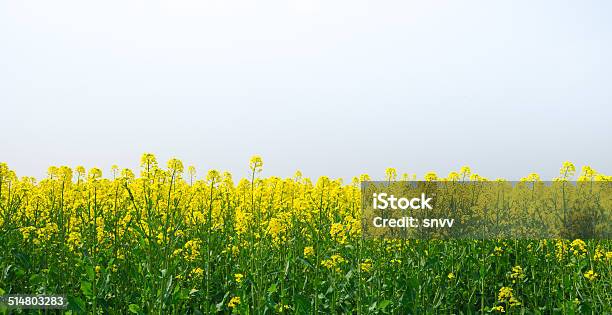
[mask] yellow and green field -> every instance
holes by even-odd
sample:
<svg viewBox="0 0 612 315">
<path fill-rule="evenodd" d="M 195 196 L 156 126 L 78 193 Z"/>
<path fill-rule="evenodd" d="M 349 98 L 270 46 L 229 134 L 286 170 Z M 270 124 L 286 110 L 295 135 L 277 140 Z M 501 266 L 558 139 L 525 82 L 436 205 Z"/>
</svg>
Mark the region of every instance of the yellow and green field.
<svg viewBox="0 0 612 315">
<path fill-rule="evenodd" d="M 221 313 L 261 314 L 466 314 L 486 313 L 526 314 L 612 314 L 612 244 L 610 240 L 553 239 L 535 240 L 423 240 L 362 238 L 360 182 L 371 178 L 362 174 L 349 183 L 322 177 L 314 181 L 297 172 L 293 178 L 263 177 L 263 160 L 256 155 L 249 163 L 251 177 L 235 181 L 230 173 L 211 170 L 200 176 L 192 166 L 185 168 L 180 160 L 171 158 L 163 168 L 152 154 L 143 154 L 139 170 L 113 168 L 105 177 L 100 169 L 51 167 L 46 179 L 20 178 L 6 164 L 0 164 L 0 294 L 65 294 L 70 302 L 67 312 L 102 314 L 198 314 Z M 566 162 L 562 167 L 559 180 L 577 179 L 583 181 L 611 182 L 611 178 L 584 166 L 578 173 L 572 163 Z M 425 174 L 425 180 L 487 181 L 464 167 L 443 178 L 434 173 Z M 388 181 L 414 178 L 389 169 L 385 173 Z M 538 174 L 530 174 L 524 181 L 540 181 Z M 20 313 L 25 311 L 0 309 L 0 313 Z"/>
</svg>

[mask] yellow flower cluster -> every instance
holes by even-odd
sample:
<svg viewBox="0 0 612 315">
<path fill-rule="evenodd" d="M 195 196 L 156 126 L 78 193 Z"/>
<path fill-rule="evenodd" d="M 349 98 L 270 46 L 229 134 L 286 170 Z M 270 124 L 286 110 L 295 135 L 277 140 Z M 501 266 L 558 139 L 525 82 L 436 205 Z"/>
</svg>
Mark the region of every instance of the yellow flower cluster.
<svg viewBox="0 0 612 315">
<path fill-rule="evenodd" d="M 198 279 L 202 278 L 204 271 L 204 270 L 199 267 L 195 267 L 191 272 L 191 276 L 197 279 Z"/>
<path fill-rule="evenodd" d="M 574 239 L 576 240 L 572 241 L 570 245 L 572 252 L 575 256 L 584 257 L 587 253 L 586 244 L 583 240 L 579 239 Z"/>
<path fill-rule="evenodd" d="M 363 272 L 370 272 L 372 269 L 373 264 L 371 259 L 365 259 L 360 265 L 360 270 Z"/>
<path fill-rule="evenodd" d="M 505 313 L 505 310 L 503 306 L 494 306 L 496 307 L 492 307 L 491 310 L 492 311 L 503 313 Z"/>
<path fill-rule="evenodd" d="M 341 255 L 335 254 L 328 259 L 323 260 L 321 261 L 321 265 L 328 269 L 333 270 L 337 272 L 341 271 L 340 265 L 346 261 Z"/>
<path fill-rule="evenodd" d="M 237 283 L 241 283 L 243 281 L 244 275 L 240 273 L 236 273 L 235 275 L 234 273 L 234 278 Z"/>
<path fill-rule="evenodd" d="M 241 302 L 241 301 L 240 297 L 236 296 L 233 296 L 228 303 L 228 307 L 233 308 L 234 308 L 240 304 Z"/>
<path fill-rule="evenodd" d="M 511 306 L 520 306 L 521 302 L 514 296 L 513 289 L 509 287 L 503 287 L 499 289 L 498 297 L 498 301 L 506 303 Z"/>
<path fill-rule="evenodd" d="M 334 223 L 331 225 L 330 232 L 330 236 L 339 243 L 341 244 L 345 244 L 347 240 L 347 234 L 344 226 L 340 223 Z"/>
<path fill-rule="evenodd" d="M 303 253 L 304 256 L 307 257 L 313 256 L 315 252 L 313 247 L 311 246 L 309 246 L 304 248 Z"/>
<path fill-rule="evenodd" d="M 74 252 L 81 248 L 83 244 L 82 243 L 81 236 L 80 232 L 74 231 L 69 233 L 67 241 L 68 246 L 70 250 L 70 251 Z"/>
<path fill-rule="evenodd" d="M 193 261 L 199 257 L 200 253 L 201 241 L 197 240 L 190 240 L 185 243 L 184 248 L 183 254 L 185 259 L 189 261 Z"/>
<path fill-rule="evenodd" d="M 590 281 L 593 281 L 597 279 L 599 275 L 595 272 L 592 270 L 588 270 L 588 271 L 584 273 L 584 277 Z"/>
<path fill-rule="evenodd" d="M 523 271 L 522 267 L 517 265 L 512 268 L 512 273 L 511 271 L 510 278 L 511 278 L 513 283 L 515 283 L 519 280 L 521 280 L 525 278 L 525 275 Z"/>
<path fill-rule="evenodd" d="M 555 256 L 559 262 L 560 261 L 564 258 L 564 256 L 568 251 L 568 249 L 567 242 L 563 240 L 557 240 L 555 244 Z"/>
</svg>

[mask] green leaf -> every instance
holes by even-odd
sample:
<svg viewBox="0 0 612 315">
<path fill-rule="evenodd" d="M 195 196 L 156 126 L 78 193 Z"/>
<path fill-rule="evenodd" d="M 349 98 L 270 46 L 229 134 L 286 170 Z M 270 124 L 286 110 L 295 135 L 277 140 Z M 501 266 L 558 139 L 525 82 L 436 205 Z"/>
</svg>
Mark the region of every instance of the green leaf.
<svg viewBox="0 0 612 315">
<path fill-rule="evenodd" d="M 95 273 L 93 267 L 90 265 L 89 264 L 86 268 L 86 272 L 89 280 L 92 281 L 96 280 L 95 279 Z"/>
<path fill-rule="evenodd" d="M 86 309 L 85 308 L 85 302 L 81 299 L 77 297 L 70 297 L 70 296 L 66 299 L 68 299 L 68 309 L 76 312 L 77 313 L 85 313 Z"/>
<path fill-rule="evenodd" d="M 391 301 L 389 300 L 384 300 L 379 303 L 378 308 L 381 310 L 383 310 L 389 305 Z"/>
<path fill-rule="evenodd" d="M 139 305 L 135 304 L 130 304 L 128 307 L 129 311 L 132 313 L 136 314 L 140 314 L 141 310 Z"/>
<path fill-rule="evenodd" d="M 272 294 L 276 292 L 277 292 L 277 286 L 275 282 L 274 284 L 273 284 L 269 287 L 267 291 L 269 293 L 267 294 Z"/>
<path fill-rule="evenodd" d="M 371 313 L 372 312 L 376 309 L 377 305 L 377 301 L 374 301 L 370 306 L 368 309 Z"/>
<path fill-rule="evenodd" d="M 93 296 L 92 283 L 87 281 L 81 281 L 81 285 L 80 288 L 83 293 L 87 298 L 91 298 Z"/>
<path fill-rule="evenodd" d="M 175 293 L 175 297 L 179 300 L 186 300 L 188 299 L 190 294 L 190 290 L 186 288 L 182 288 Z"/>
<path fill-rule="evenodd" d="M 306 298 L 305 296 L 297 294 L 294 298 L 296 307 L 295 312 L 298 314 L 305 314 L 310 313 L 311 309 L 311 303 L 310 299 Z"/>
<path fill-rule="evenodd" d="M 353 275 L 353 269 L 349 270 L 347 274 L 344 276 L 347 281 L 350 280 Z"/>
<path fill-rule="evenodd" d="M 45 279 L 44 277 L 38 274 L 34 274 L 32 275 L 31 275 L 29 280 L 31 285 L 37 285 L 42 283 Z"/>
</svg>

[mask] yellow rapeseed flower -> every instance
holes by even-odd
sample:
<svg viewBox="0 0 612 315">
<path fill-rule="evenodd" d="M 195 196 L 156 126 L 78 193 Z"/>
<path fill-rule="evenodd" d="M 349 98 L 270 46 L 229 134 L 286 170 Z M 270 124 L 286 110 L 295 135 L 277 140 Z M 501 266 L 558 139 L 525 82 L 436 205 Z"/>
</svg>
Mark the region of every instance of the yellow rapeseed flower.
<svg viewBox="0 0 612 315">
<path fill-rule="evenodd" d="M 583 240 L 579 239 L 575 239 L 575 240 L 571 242 L 570 246 L 572 251 L 575 256 L 583 257 L 587 254 L 586 244 Z"/>
<path fill-rule="evenodd" d="M 309 257 L 314 255 L 314 248 L 311 246 L 307 246 L 309 247 L 305 247 L 303 251 L 303 255 L 306 257 Z"/>
<path fill-rule="evenodd" d="M 507 301 L 511 298 L 513 297 L 513 289 L 509 287 L 501 287 L 498 294 L 498 300 L 504 302 L 502 301 Z"/>
<path fill-rule="evenodd" d="M 523 271 L 522 267 L 517 265 L 512 268 L 512 271 L 510 276 L 514 284 L 517 281 L 525 278 L 525 275 Z"/>
<path fill-rule="evenodd" d="M 425 174 L 424 179 L 426 181 L 434 181 L 438 180 L 438 176 L 437 175 L 435 172 L 432 171 Z"/>
<path fill-rule="evenodd" d="M 565 161 L 562 166 L 561 171 L 560 169 L 560 174 L 562 177 L 563 178 L 568 178 L 574 175 L 576 170 L 576 169 L 573 163 L 569 161 Z"/>
<path fill-rule="evenodd" d="M 330 236 L 336 241 L 341 244 L 345 244 L 347 240 L 346 230 L 342 223 L 333 223 L 330 228 Z"/>
<path fill-rule="evenodd" d="M 592 281 L 596 280 L 599 275 L 592 270 L 590 270 L 584 273 L 584 277 L 590 281 Z"/>
<path fill-rule="evenodd" d="M 372 260 L 370 259 L 365 259 L 360 265 L 360 270 L 364 272 L 370 272 L 372 269 Z"/>
<path fill-rule="evenodd" d="M 201 241 L 197 240 L 188 240 L 184 246 L 184 250 L 183 252 L 184 258 L 190 261 L 193 261 L 199 256 L 200 252 Z"/>
<path fill-rule="evenodd" d="M 397 177 L 397 170 L 394 168 L 387 168 L 385 171 L 386 180 L 389 181 L 395 181 Z"/>
<path fill-rule="evenodd" d="M 492 307 L 491 310 L 492 311 L 500 312 L 501 313 L 505 313 L 505 310 L 503 306 L 494 306 L 496 307 Z"/>
<path fill-rule="evenodd" d="M 252 172 L 255 173 L 260 172 L 263 168 L 263 161 L 260 155 L 255 155 L 253 156 L 252 156 L 249 162 L 249 166 Z"/>
<path fill-rule="evenodd" d="M 595 250 L 593 257 L 593 260 L 596 261 L 600 261 L 605 255 L 603 251 L 599 245 L 598 245 Z"/>
<path fill-rule="evenodd" d="M 236 296 L 235 296 L 231 298 L 228 304 L 228 307 L 233 308 L 234 308 L 241 303 L 241 301 L 240 297 Z"/>
<path fill-rule="evenodd" d="M 234 278 L 237 283 L 241 283 L 243 281 L 244 275 L 240 273 L 235 273 L 234 276 Z"/>
<path fill-rule="evenodd" d="M 329 259 L 326 259 L 321 261 L 321 265 L 328 269 L 333 270 L 337 272 L 340 272 L 341 270 L 339 266 L 341 264 L 345 262 L 345 259 L 341 256 L 337 254 L 333 254 Z"/>
</svg>

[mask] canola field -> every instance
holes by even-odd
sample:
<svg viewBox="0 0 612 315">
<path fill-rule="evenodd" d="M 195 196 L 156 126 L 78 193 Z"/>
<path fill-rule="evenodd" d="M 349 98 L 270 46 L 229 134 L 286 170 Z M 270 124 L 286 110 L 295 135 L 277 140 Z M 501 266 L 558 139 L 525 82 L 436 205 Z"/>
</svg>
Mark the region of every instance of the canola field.
<svg viewBox="0 0 612 315">
<path fill-rule="evenodd" d="M 213 170 L 200 174 L 176 158 L 160 165 L 153 154 L 143 154 L 139 170 L 112 168 L 104 177 L 100 169 L 50 167 L 46 179 L 19 177 L 5 164 L 0 164 L 0 294 L 65 294 L 69 303 L 66 314 L 209 314 L 213 313 L 266 314 L 612 314 L 612 244 L 611 240 L 563 239 L 433 240 L 366 238 L 362 236 L 360 183 L 371 179 L 367 174 L 357 176 L 349 183 L 324 177 L 314 181 L 297 172 L 292 178 L 264 177 L 262 158 L 255 156 L 249 161 L 250 178 L 234 180 L 230 173 Z M 567 161 L 562 166 L 558 180 L 611 182 L 612 178 L 585 166 L 578 170 Z M 421 177 L 427 181 L 488 181 L 464 167 L 443 178 L 432 172 Z M 392 168 L 385 170 L 384 180 L 416 180 L 415 174 L 399 174 Z M 538 174 L 529 174 L 523 181 L 540 182 Z M 27 313 L 0 306 L 0 313 Z"/>
</svg>

